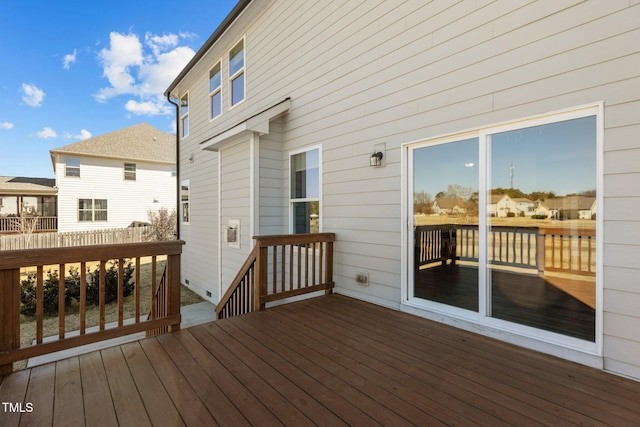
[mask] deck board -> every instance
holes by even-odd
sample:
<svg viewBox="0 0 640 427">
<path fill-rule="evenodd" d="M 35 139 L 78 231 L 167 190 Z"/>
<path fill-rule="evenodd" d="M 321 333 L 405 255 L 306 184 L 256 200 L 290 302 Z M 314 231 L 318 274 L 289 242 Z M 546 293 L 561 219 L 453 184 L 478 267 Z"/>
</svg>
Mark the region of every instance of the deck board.
<svg viewBox="0 0 640 427">
<path fill-rule="evenodd" d="M 640 383 L 407 314 L 338 295 L 329 295 L 157 336 L 17 372 L 3 379 L 0 389 L 0 400 L 34 404 L 32 413 L 0 413 L 0 425 L 155 425 L 160 426 L 271 425 L 397 425 L 640 425 Z"/>
</svg>

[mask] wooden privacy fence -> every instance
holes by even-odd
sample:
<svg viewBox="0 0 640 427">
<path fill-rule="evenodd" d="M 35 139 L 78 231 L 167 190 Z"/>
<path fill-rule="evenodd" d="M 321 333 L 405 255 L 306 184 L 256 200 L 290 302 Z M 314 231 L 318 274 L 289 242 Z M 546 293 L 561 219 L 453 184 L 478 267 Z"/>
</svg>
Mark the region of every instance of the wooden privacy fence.
<svg viewBox="0 0 640 427">
<path fill-rule="evenodd" d="M 303 234 L 260 236 L 254 237 L 256 244 L 249 256 L 222 298 L 216 309 L 217 318 L 219 319 L 265 309 L 266 303 L 304 294 L 323 290 L 329 294 L 334 287 L 333 274 L 333 244 L 335 240 L 335 233 L 311 233 Z"/>
<path fill-rule="evenodd" d="M 11 372 L 13 362 L 57 351 L 140 332 L 165 328 L 171 331 L 178 330 L 181 322 L 180 307 L 180 259 L 183 241 L 165 241 L 144 243 L 63 248 L 5 251 L 0 258 L 0 376 Z M 35 270 L 35 316 L 36 330 L 35 345 L 22 347 L 20 338 L 21 292 L 21 269 Z M 58 337 L 53 341 L 45 340 L 43 327 L 45 304 L 52 302 L 45 302 L 45 272 L 51 267 L 56 268 L 59 275 L 58 285 L 53 294 L 57 300 Z M 68 266 L 79 265 L 77 272 L 79 279 L 78 324 L 67 325 L 65 278 Z M 152 264 L 151 307 L 161 298 L 162 312 L 155 308 L 148 320 L 144 320 L 140 307 L 141 287 L 141 261 L 150 258 Z M 117 295 L 114 302 L 117 306 L 117 321 L 111 326 L 106 324 L 105 312 L 107 295 L 107 263 L 111 260 L 117 260 Z M 125 280 L 124 269 L 125 259 L 135 264 L 133 298 L 135 307 L 132 322 L 125 325 L 124 310 L 124 296 Z M 98 288 L 99 320 L 96 331 L 89 331 L 86 324 L 87 295 L 90 285 Z M 157 257 L 166 257 L 166 275 L 161 291 L 155 288 L 155 267 Z M 98 283 L 88 277 L 87 268 L 88 263 L 98 264 Z M 77 328 L 72 334 L 68 332 L 69 326 Z M 50 279 L 47 286 L 51 286 Z"/>
<path fill-rule="evenodd" d="M 0 250 L 13 250 L 46 248 L 65 247 L 88 246 L 95 245 L 135 243 L 143 242 L 145 237 L 146 227 L 130 227 L 126 228 L 109 229 L 56 233 L 58 232 L 48 232 L 25 234 L 14 234 L 0 235 Z"/>
<path fill-rule="evenodd" d="M 540 272 L 547 271 L 561 272 L 589 276 L 594 276 L 596 255 L 595 230 L 587 229 L 491 226 L 487 234 L 487 262 L 492 265 L 536 269 Z M 457 260 L 479 262 L 479 234 L 477 225 L 444 224 L 438 225 L 416 226 L 414 233 L 414 261 L 416 269 L 432 263 L 455 264 Z"/>
</svg>

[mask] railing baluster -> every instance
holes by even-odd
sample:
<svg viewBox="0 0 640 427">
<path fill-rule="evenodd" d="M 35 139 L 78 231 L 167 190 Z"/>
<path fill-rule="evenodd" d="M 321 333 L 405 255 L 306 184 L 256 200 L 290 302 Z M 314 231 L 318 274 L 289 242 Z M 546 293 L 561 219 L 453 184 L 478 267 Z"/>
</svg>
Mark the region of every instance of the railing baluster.
<svg viewBox="0 0 640 427">
<path fill-rule="evenodd" d="M 105 331 L 105 318 L 106 284 L 106 261 L 101 260 L 99 264 L 99 323 L 100 331 Z"/>
<path fill-rule="evenodd" d="M 37 266 L 36 291 L 36 340 L 37 344 L 41 344 L 43 341 L 43 311 L 44 289 L 44 278 L 43 265 Z"/>
<path fill-rule="evenodd" d="M 80 334 L 84 335 L 86 331 L 86 262 L 82 260 L 80 270 L 80 293 L 79 297 L 80 299 L 79 303 L 80 315 Z"/>
<path fill-rule="evenodd" d="M 58 288 L 58 308 L 59 330 L 59 339 L 63 339 L 65 335 L 65 264 L 63 263 L 59 265 Z"/>
</svg>

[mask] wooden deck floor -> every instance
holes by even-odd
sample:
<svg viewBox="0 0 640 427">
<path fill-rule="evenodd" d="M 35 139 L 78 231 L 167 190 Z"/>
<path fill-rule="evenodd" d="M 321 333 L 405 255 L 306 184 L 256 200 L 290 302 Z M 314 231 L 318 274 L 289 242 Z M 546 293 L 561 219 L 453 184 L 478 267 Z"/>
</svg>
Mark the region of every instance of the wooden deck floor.
<svg viewBox="0 0 640 427">
<path fill-rule="evenodd" d="M 306 425 L 416 425 L 425 426 L 448 425 L 608 425 L 623 426 L 640 425 L 640 383 L 411 316 L 339 295 L 330 295 L 195 327 L 16 372 L 5 378 L 0 387 L 0 402 L 31 403 L 32 412 L 14 413 L 0 411 L 0 424 L 4 427 L 18 425 L 155 426 Z"/>
</svg>

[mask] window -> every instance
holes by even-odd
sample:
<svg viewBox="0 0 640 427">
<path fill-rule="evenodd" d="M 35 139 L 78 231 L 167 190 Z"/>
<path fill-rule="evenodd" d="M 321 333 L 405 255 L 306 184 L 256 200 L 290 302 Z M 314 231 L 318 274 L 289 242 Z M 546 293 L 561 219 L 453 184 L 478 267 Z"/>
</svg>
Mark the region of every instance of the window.
<svg viewBox="0 0 640 427">
<path fill-rule="evenodd" d="M 124 163 L 124 179 L 126 180 L 130 180 L 135 181 L 136 179 L 136 164 L 134 163 Z"/>
<path fill-rule="evenodd" d="M 186 137 L 189 132 L 189 103 L 188 94 L 185 94 L 180 100 L 180 112 L 181 134 L 182 137 Z"/>
<path fill-rule="evenodd" d="M 209 83 L 211 111 L 211 119 L 218 117 L 222 112 L 222 102 L 221 79 L 221 67 L 219 62 L 215 67 L 210 70 L 209 75 Z"/>
<path fill-rule="evenodd" d="M 244 40 L 242 40 L 229 52 L 229 77 L 231 93 L 231 106 L 233 106 L 245 99 L 245 57 Z"/>
<path fill-rule="evenodd" d="M 78 204 L 78 219 L 80 222 L 107 221 L 107 199 L 79 199 Z"/>
<path fill-rule="evenodd" d="M 181 191 L 182 223 L 188 223 L 190 219 L 190 209 L 189 205 L 190 193 L 190 185 L 189 180 L 185 180 L 181 182 Z"/>
<path fill-rule="evenodd" d="M 320 159 L 320 148 L 315 148 L 310 150 L 293 154 L 290 157 L 290 181 L 291 227 L 292 233 L 316 233 L 320 231 L 320 190 L 321 186 Z"/>
<path fill-rule="evenodd" d="M 480 322 L 538 337 L 553 339 L 560 334 L 568 345 L 589 349 L 596 340 L 597 274 L 596 251 L 598 167 L 598 107 L 591 107 L 493 127 L 411 146 L 409 150 L 409 184 L 413 214 L 414 237 L 409 239 L 411 256 L 409 299 L 454 314 L 476 312 Z"/>
<path fill-rule="evenodd" d="M 66 159 L 65 170 L 65 176 L 68 177 L 80 177 L 80 160 L 79 158 L 67 157 Z"/>
</svg>

